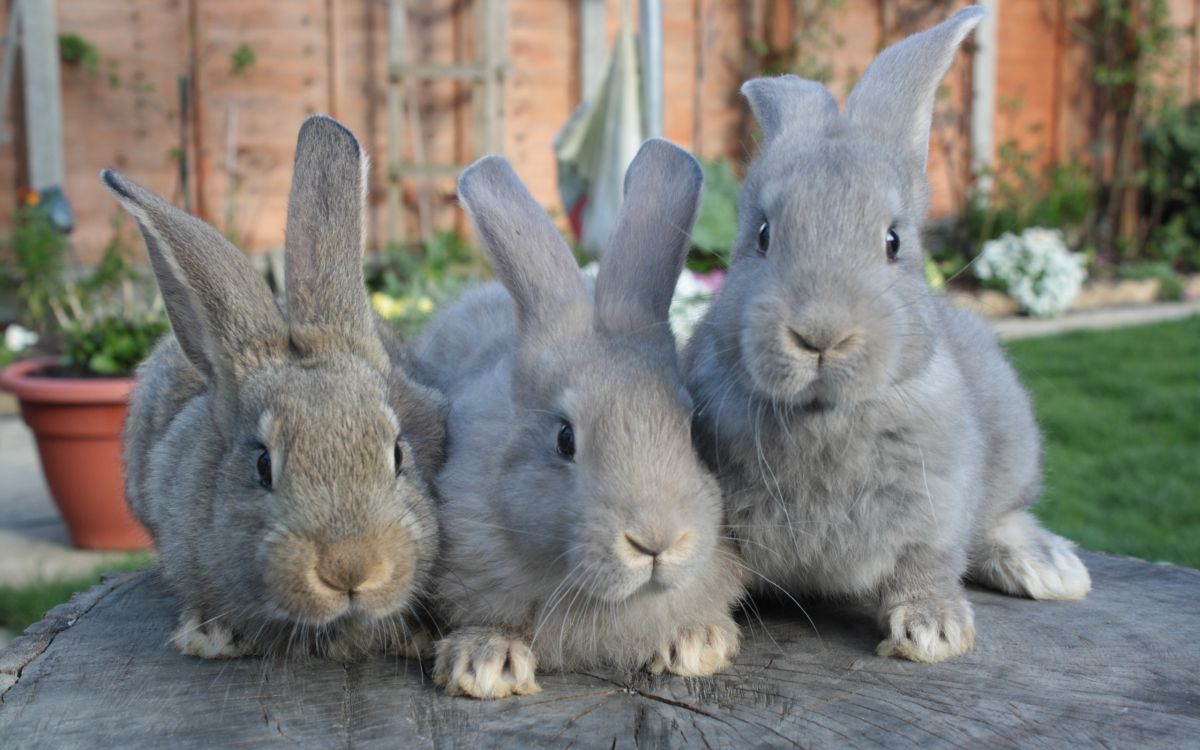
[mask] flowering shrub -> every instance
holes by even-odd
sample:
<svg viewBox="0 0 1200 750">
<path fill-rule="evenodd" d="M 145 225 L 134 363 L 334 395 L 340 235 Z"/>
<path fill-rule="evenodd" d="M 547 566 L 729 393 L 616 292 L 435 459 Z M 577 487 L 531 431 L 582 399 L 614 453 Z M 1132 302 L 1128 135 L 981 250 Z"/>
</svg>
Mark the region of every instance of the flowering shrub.
<svg viewBox="0 0 1200 750">
<path fill-rule="evenodd" d="M 418 294 L 402 294 L 395 296 L 381 291 L 370 293 L 370 299 L 373 310 L 405 338 L 415 336 L 435 310 L 438 304 L 429 296 Z"/>
<path fill-rule="evenodd" d="M 723 278 L 723 272 L 715 271 L 702 275 L 685 267 L 680 277 L 673 295 L 669 313 L 671 327 L 677 339 L 681 344 L 689 339 L 695 328 L 708 309 Z"/>
<path fill-rule="evenodd" d="M 1023 311 L 1038 317 L 1051 317 L 1063 313 L 1078 295 L 1086 276 L 1084 255 L 1068 251 L 1060 231 L 1041 228 L 1028 228 L 1018 236 L 1007 232 L 998 239 L 986 242 L 974 266 L 975 276 L 986 284 L 1005 292 L 1016 300 Z"/>
</svg>

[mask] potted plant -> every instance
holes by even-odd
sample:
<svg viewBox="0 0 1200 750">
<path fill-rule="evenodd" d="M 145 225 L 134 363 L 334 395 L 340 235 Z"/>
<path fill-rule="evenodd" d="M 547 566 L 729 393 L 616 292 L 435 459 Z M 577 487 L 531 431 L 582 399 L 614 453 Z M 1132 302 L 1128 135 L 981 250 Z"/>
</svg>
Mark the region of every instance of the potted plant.
<svg viewBox="0 0 1200 750">
<path fill-rule="evenodd" d="M 71 262 L 69 245 L 31 196 L 30 202 L 14 211 L 11 235 L 3 250 L 3 270 L 18 283 L 17 299 L 26 324 L 38 333 L 40 356 L 22 359 L 0 371 L 0 387 L 16 395 L 25 421 L 35 435 L 46 482 L 76 546 L 91 549 L 136 549 L 150 546 L 150 537 L 128 511 L 124 495 L 121 436 L 134 370 L 169 326 L 153 286 L 136 271 L 120 220 L 114 218 L 113 235 L 98 266 L 85 274 Z"/>
</svg>

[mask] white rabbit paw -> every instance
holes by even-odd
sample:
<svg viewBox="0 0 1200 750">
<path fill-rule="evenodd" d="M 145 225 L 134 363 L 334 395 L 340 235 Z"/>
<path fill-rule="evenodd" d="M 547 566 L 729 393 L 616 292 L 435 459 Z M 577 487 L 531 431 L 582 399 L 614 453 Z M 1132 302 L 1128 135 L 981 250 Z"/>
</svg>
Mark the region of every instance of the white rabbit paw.
<svg viewBox="0 0 1200 750">
<path fill-rule="evenodd" d="M 449 694 L 484 699 L 497 699 L 515 695 L 536 695 L 542 691 L 535 678 L 536 658 L 530 648 L 522 641 L 497 632 L 480 628 L 468 628 L 453 632 L 435 643 L 434 681 Z"/>
<path fill-rule="evenodd" d="M 1084 598 L 1091 588 L 1090 575 L 1069 541 L 1046 530 L 1028 512 L 1017 512 L 1006 517 L 990 531 L 985 540 L 974 552 L 973 557 L 977 558 L 972 568 L 971 577 L 978 582 L 1012 595 L 1041 600 L 1076 600 Z"/>
<path fill-rule="evenodd" d="M 729 666 L 738 648 L 739 638 L 736 626 L 730 625 L 712 625 L 681 629 L 673 640 L 660 646 L 646 666 L 647 670 L 654 674 L 667 672 L 686 677 L 701 677 L 708 676 Z"/>
<path fill-rule="evenodd" d="M 197 608 L 188 608 L 181 615 L 177 626 L 169 641 L 183 654 L 206 659 L 225 659 L 238 658 L 253 653 L 248 645 L 240 641 L 232 630 L 218 619 L 205 619 Z"/>
<path fill-rule="evenodd" d="M 913 599 L 896 604 L 886 611 L 884 617 L 889 636 L 876 649 L 878 655 L 886 657 L 894 656 L 914 661 L 931 663 L 944 661 L 962 655 L 972 648 L 974 639 L 973 612 L 969 603 L 962 594 L 948 596 L 933 596 Z"/>
</svg>

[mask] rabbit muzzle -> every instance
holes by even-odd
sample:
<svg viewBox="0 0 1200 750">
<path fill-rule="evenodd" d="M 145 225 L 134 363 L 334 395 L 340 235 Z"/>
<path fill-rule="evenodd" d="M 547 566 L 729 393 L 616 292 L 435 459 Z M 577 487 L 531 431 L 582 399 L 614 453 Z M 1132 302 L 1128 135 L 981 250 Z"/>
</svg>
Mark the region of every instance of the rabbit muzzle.
<svg viewBox="0 0 1200 750">
<path fill-rule="evenodd" d="M 618 535 L 613 547 L 615 556 L 634 577 L 645 577 L 645 585 L 670 588 L 678 577 L 677 569 L 687 566 L 697 549 L 697 532 L 690 527 L 678 532 L 672 531 L 666 534 L 639 534 L 625 531 Z"/>
<path fill-rule="evenodd" d="M 753 388 L 771 402 L 796 405 L 830 405 L 867 398 L 887 383 L 895 352 L 890 344 L 889 324 L 875 315 L 864 314 L 830 295 L 811 293 L 802 305 L 785 302 L 796 295 L 780 295 L 775 299 L 761 299 L 746 308 L 740 336 L 743 363 Z"/>
<path fill-rule="evenodd" d="M 305 623 L 323 625 L 348 616 L 369 619 L 383 618 L 404 609 L 412 589 L 417 551 L 410 533 L 405 527 L 397 526 L 368 534 L 326 539 L 318 535 L 288 534 L 275 541 L 268 553 L 267 583 L 270 596 L 289 617 Z"/>
</svg>

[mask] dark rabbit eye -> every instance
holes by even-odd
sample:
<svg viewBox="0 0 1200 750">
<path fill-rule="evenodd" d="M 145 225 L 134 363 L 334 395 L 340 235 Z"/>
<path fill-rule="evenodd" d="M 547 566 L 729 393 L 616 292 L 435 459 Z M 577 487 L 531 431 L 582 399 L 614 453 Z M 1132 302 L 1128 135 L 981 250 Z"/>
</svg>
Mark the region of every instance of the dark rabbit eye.
<svg viewBox="0 0 1200 750">
<path fill-rule="evenodd" d="M 574 439 L 573 428 L 569 422 L 564 422 L 559 429 L 557 440 L 557 449 L 559 454 L 567 458 L 573 458 L 575 454 L 575 443 Z"/>
<path fill-rule="evenodd" d="M 766 254 L 768 250 L 770 242 L 770 228 L 768 222 L 763 222 L 759 229 L 757 239 L 759 253 Z"/>
<path fill-rule="evenodd" d="M 260 484 L 268 490 L 272 489 L 272 470 L 271 457 L 268 450 L 264 449 L 257 458 L 257 468 Z"/>
<path fill-rule="evenodd" d="M 394 445 L 394 468 L 396 476 L 399 476 L 403 467 L 403 451 L 399 440 L 398 438 Z"/>
<path fill-rule="evenodd" d="M 900 239 L 894 228 L 888 228 L 886 236 L 886 248 L 887 258 L 889 262 L 895 262 L 900 248 Z"/>
</svg>

